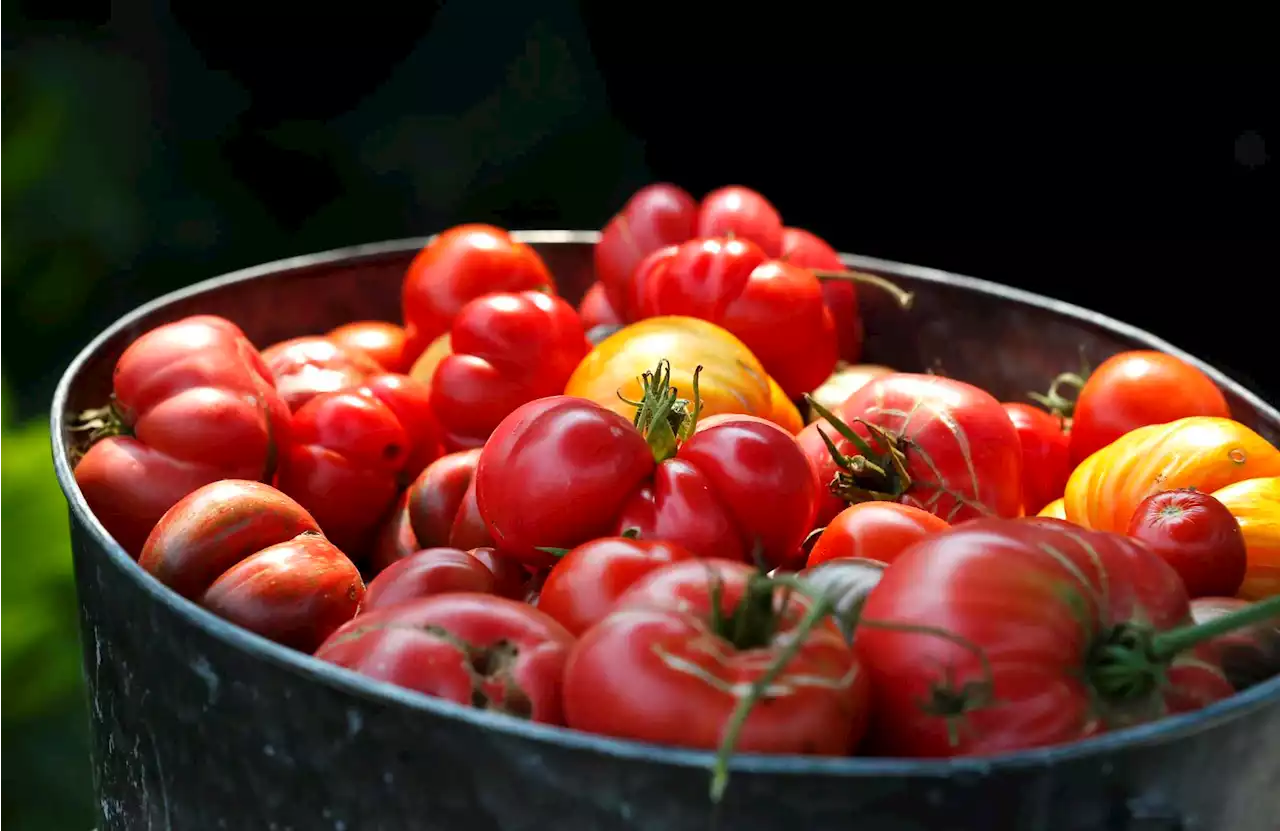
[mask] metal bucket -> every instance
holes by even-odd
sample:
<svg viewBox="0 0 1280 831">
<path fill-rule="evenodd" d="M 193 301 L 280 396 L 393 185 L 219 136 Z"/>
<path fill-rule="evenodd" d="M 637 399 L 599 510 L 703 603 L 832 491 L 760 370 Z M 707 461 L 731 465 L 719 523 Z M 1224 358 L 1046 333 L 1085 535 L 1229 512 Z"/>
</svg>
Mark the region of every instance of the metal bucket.
<svg viewBox="0 0 1280 831">
<path fill-rule="evenodd" d="M 115 361 L 129 341 L 152 327 L 195 313 L 221 314 L 239 324 L 259 346 L 359 319 L 399 319 L 399 285 L 409 261 L 426 240 L 416 239 L 352 248 L 268 264 L 201 283 L 147 304 L 108 328 L 79 355 L 60 381 L 51 412 L 56 471 L 69 504 L 102 828 L 261 831 L 417 829 L 705 830 L 713 818 L 707 794 L 711 754 L 608 739 L 465 708 L 357 676 L 232 626 L 164 588 L 109 539 L 76 488 L 66 448 L 70 415 L 106 400 Z M 1060 831 L 1274 831 L 1280 823 L 1280 677 L 1204 710 L 1066 746 L 989 758 L 940 761 L 738 755 L 718 824 L 727 831 L 785 828 L 914 831 L 1037 829 Z M 890 276 L 918 297 L 909 317 L 875 292 L 863 292 L 867 360 L 916 371 L 939 365 L 952 377 L 978 384 L 1005 400 L 1020 398 L 1062 370 L 1078 366 L 1081 346 L 1094 364 L 1115 351 L 1139 346 L 1167 351 L 1200 366 L 1224 389 L 1235 416 L 1273 442 L 1280 440 L 1280 413 L 1225 376 L 1145 332 L 1079 308 L 991 283 L 925 268 L 847 256 L 848 265 Z M 591 280 L 593 232 L 548 231 L 519 234 L 545 258 L 566 297 L 578 299 Z"/>
</svg>

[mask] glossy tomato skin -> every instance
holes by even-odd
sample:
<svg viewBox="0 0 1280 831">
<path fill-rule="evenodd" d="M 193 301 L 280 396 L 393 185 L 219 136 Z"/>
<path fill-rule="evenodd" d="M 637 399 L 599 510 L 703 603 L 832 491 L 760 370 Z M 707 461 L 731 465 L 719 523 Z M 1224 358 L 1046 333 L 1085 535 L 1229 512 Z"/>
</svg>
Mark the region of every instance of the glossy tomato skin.
<svg viewBox="0 0 1280 831">
<path fill-rule="evenodd" d="M 422 550 L 389 566 L 370 582 L 362 609 L 362 613 L 414 599 L 453 592 L 494 593 L 495 583 L 494 575 L 486 565 L 466 551 L 450 548 L 432 548 Z"/>
<path fill-rule="evenodd" d="M 726 723 L 739 701 L 739 688 L 756 680 L 777 659 L 778 651 L 791 639 L 808 601 L 795 598 L 780 618 L 776 633 L 759 646 L 738 647 L 715 631 L 710 617 L 712 585 L 722 587 L 722 612 L 741 597 L 754 569 L 744 563 L 719 560 L 687 560 L 655 570 L 628 589 L 613 612 L 588 630 L 575 644 L 565 669 L 564 694 L 567 725 L 598 734 L 692 748 L 717 749 Z M 867 684 L 852 651 L 833 625 L 821 624 L 805 637 L 797 655 L 785 665 L 767 702 L 751 709 L 736 745 L 736 751 L 843 755 L 853 751 L 866 728 Z"/>
<path fill-rule="evenodd" d="M 379 363 L 362 351 L 345 347 L 328 337 L 309 336 L 289 339 L 273 345 L 263 351 L 262 356 L 275 379 L 276 388 L 293 413 L 318 394 L 357 387 L 369 377 L 386 371 Z"/>
<path fill-rule="evenodd" d="M 273 379 L 261 356 L 237 326 L 222 318 L 202 314 L 149 330 L 128 346 L 115 365 L 113 381 L 112 431 L 94 441 L 75 466 L 75 478 L 87 503 L 107 531 L 131 556 L 138 556 L 152 528 L 175 503 L 199 487 L 223 478 L 269 481 L 274 476 L 279 447 L 289 440 L 289 411 L 273 386 Z"/>
<path fill-rule="evenodd" d="M 375 529 L 393 506 L 399 491 L 399 482 L 411 449 L 410 439 L 393 411 L 375 397 L 351 391 L 318 394 L 294 414 L 293 441 L 283 452 L 277 481 L 279 488 L 302 504 L 316 518 L 326 535 L 342 548 L 358 557 L 373 543 Z"/>
<path fill-rule="evenodd" d="M 366 590 L 358 572 L 345 555 L 323 537 L 315 520 L 301 505 L 283 493 L 261 482 L 228 479 L 214 482 L 191 493 L 171 508 L 150 534 L 139 559 L 140 566 L 178 594 L 194 600 L 220 616 L 282 644 L 310 651 L 338 626 L 354 616 Z"/>
<path fill-rule="evenodd" d="M 1007 402 L 1002 405 L 1014 426 L 1022 448 L 1022 490 L 1025 515 L 1032 515 L 1063 495 L 1067 481 L 1072 469 L 1069 450 L 1070 438 L 1063 419 L 1034 406 L 1018 402 Z"/>
<path fill-rule="evenodd" d="M 1280 594 L 1280 477 L 1273 476 L 1242 480 L 1213 492 L 1214 498 L 1226 506 L 1238 522 L 1245 540 L 1248 559 L 1245 578 L 1237 594 L 1241 599 L 1260 600 Z"/>
<path fill-rule="evenodd" d="M 788 395 L 795 398 L 819 386 L 830 374 L 837 361 L 837 344 L 834 321 L 824 302 L 820 283 L 810 271 L 780 260 L 770 260 L 764 250 L 747 239 L 735 238 L 696 238 L 679 246 L 674 253 L 652 266 L 636 284 L 640 308 L 645 317 L 674 315 L 697 317 L 721 326 L 741 339 Z"/>
<path fill-rule="evenodd" d="M 566 553 L 552 568 L 541 588 L 538 608 L 558 621 L 575 636 L 579 636 L 608 614 L 622 595 L 643 576 L 670 563 L 694 559 L 694 554 L 684 547 L 666 542 L 624 537 L 607 537 L 585 543 Z"/>
<path fill-rule="evenodd" d="M 1121 625 L 1165 631 L 1189 623 L 1189 602 L 1177 573 L 1143 544 L 1119 534 L 1088 532 L 1059 519 L 978 519 L 916 543 L 887 568 L 866 601 L 854 645 L 869 675 L 873 692 L 874 750 L 885 755 L 924 757 L 982 755 L 1068 743 L 1114 728 L 1194 709 L 1233 693 L 1209 652 L 1201 648 L 1173 659 L 1162 680 L 1137 699 L 1124 701 L 1102 688 L 1094 667 L 1100 642 L 1111 642 Z"/>
<path fill-rule="evenodd" d="M 631 197 L 621 211 L 606 225 L 594 250 L 595 272 L 612 308 L 622 315 L 624 323 L 636 320 L 631 302 L 631 282 L 638 266 L 649 254 L 666 246 L 684 242 L 693 236 L 697 218 L 698 205 L 686 191 L 673 185 L 660 183 L 644 187 Z"/>
<path fill-rule="evenodd" d="M 1227 507 L 1209 494 L 1189 489 L 1178 489 L 1152 494 L 1137 506 L 1127 530 L 1128 535 L 1143 542 L 1177 571 L 1191 598 L 1211 596 L 1232 596 L 1238 591 L 1245 576 L 1247 564 L 1246 545 L 1240 526 Z"/>
<path fill-rule="evenodd" d="M 401 482 L 410 482 L 440 455 L 441 447 L 440 429 L 432 411 L 430 389 L 410 376 L 393 373 L 381 373 L 367 378 L 357 390 L 359 394 L 373 397 L 392 410 L 405 432 L 409 443 L 409 452 L 400 473 Z"/>
<path fill-rule="evenodd" d="M 534 250 L 524 243 L 513 240 L 505 230 L 482 224 L 464 224 L 449 229 L 437 236 L 422 249 L 409 266 L 402 287 L 402 303 L 407 335 L 407 354 L 414 360 L 437 337 L 449 330 L 454 318 L 467 303 L 486 294 L 497 292 L 543 291 L 554 292 L 555 284 L 549 270 Z"/>
<path fill-rule="evenodd" d="M 1072 462 L 1076 464 L 1135 428 L 1165 423 L 1191 416 L 1230 417 L 1229 407 L 1221 391 L 1203 372 L 1178 358 L 1160 352 L 1139 350 L 1119 353 L 1106 360 L 1090 374 L 1074 405 L 1070 445 Z"/>
<path fill-rule="evenodd" d="M 726 186 L 708 193 L 700 203 L 694 237 L 732 237 L 753 241 L 770 258 L 779 257 L 783 251 L 783 224 L 777 209 L 758 192 L 741 186 Z"/>
<path fill-rule="evenodd" d="M 806 567 L 811 568 L 826 562 L 838 559 L 859 558 L 891 563 L 905 550 L 918 540 L 950 528 L 946 521 L 929 512 L 905 504 L 873 501 L 850 506 L 841 511 L 826 527 L 808 554 Z"/>
<path fill-rule="evenodd" d="M 344 349 L 360 351 L 378 363 L 384 371 L 392 373 L 407 373 L 412 363 L 406 353 L 406 333 L 403 327 L 390 322 L 368 320 L 345 324 L 330 331 L 326 337 Z"/>
<path fill-rule="evenodd" d="M 1280 674 L 1280 616 L 1213 638 L 1208 644 L 1235 689 L 1240 692 Z M 1246 607 L 1250 602 L 1241 598 L 1205 597 L 1191 600 L 1191 614 L 1195 623 L 1205 623 Z"/>
<path fill-rule="evenodd" d="M 578 307 L 578 313 L 583 329 L 589 332 L 597 326 L 607 326 L 622 325 L 626 323 L 620 314 L 612 305 L 602 283 L 596 280 L 588 289 Z"/>
<path fill-rule="evenodd" d="M 463 307 L 454 319 L 451 331 L 451 352 L 437 367 L 430 386 L 431 408 L 443 429 L 444 444 L 449 451 L 480 447 L 498 424 L 517 407 L 536 398 L 561 394 L 574 370 L 591 348 L 575 309 L 563 300 L 542 292 L 494 293 L 475 299 Z"/>
<path fill-rule="evenodd" d="M 911 482 L 897 501 L 931 512 L 952 524 L 981 516 L 1017 517 L 1022 509 L 1022 462 L 1020 441 L 1005 411 L 990 394 L 970 384 L 934 375 L 892 373 L 872 379 L 832 412 L 866 440 L 872 436 L 864 421 L 883 430 L 905 455 L 904 464 Z M 816 523 L 824 526 L 847 505 L 846 500 L 829 492 L 838 469 L 818 431 L 825 433 L 845 456 L 857 456 L 858 450 L 824 421 L 808 425 L 797 438 L 811 463 L 822 493 Z"/>
<path fill-rule="evenodd" d="M 409 601 L 364 613 L 338 630 L 316 651 L 316 657 L 366 676 L 454 702 L 548 724 L 563 724 L 561 684 L 563 667 L 574 638 L 550 617 L 523 603 L 487 594 L 447 593 Z"/>
<path fill-rule="evenodd" d="M 480 448 L 443 455 L 426 468 L 415 480 L 408 490 L 408 511 L 409 521 L 420 547 L 427 548 L 443 547 L 450 545 L 450 534 L 465 495 L 473 480 L 480 453 Z"/>
<path fill-rule="evenodd" d="M 861 358 L 864 336 L 864 330 L 860 314 L 856 286 L 850 281 L 826 280 L 821 285 L 825 302 L 832 315 L 837 336 L 839 359 L 852 364 L 858 363 Z M 783 228 L 781 260 L 806 269 L 824 271 L 842 271 L 847 270 L 835 249 L 815 234 L 800 228 Z"/>
<path fill-rule="evenodd" d="M 1211 493 L 1236 482 L 1254 478 L 1280 476 L 1280 452 L 1252 429 L 1230 419 L 1211 417 L 1190 417 L 1166 423 L 1137 428 L 1086 459 L 1073 470 L 1064 493 L 1065 518 L 1086 528 L 1123 533 L 1141 501 L 1157 491 L 1191 487 Z"/>
<path fill-rule="evenodd" d="M 399 495 L 390 511 L 380 524 L 377 530 L 367 563 L 370 574 L 377 575 L 391 564 L 410 556 L 421 549 L 409 519 L 408 506 L 409 491 L 406 490 Z"/>
<path fill-rule="evenodd" d="M 829 410 L 834 410 L 841 405 L 856 391 L 873 379 L 882 375 L 892 374 L 896 371 L 888 366 L 872 364 L 850 364 L 837 367 L 829 378 L 810 394 L 809 398 Z M 823 420 L 815 407 L 810 406 L 806 415 L 806 424 Z"/>
</svg>

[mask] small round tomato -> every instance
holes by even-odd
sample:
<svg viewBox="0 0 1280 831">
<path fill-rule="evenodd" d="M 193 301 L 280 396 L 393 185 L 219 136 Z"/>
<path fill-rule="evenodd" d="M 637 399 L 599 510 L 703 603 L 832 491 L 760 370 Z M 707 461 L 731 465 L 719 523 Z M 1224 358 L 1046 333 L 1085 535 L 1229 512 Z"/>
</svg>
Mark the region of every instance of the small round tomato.
<svg viewBox="0 0 1280 831">
<path fill-rule="evenodd" d="M 673 185 L 661 183 L 647 186 L 636 192 L 617 215 L 606 225 L 594 250 L 595 272 L 611 306 L 627 323 L 637 319 L 631 303 L 631 282 L 638 266 L 649 254 L 668 245 L 681 243 L 692 237 L 697 219 L 698 206 L 694 199 L 682 189 Z"/>
<path fill-rule="evenodd" d="M 262 357 L 275 379 L 277 389 L 293 413 L 318 394 L 357 387 L 369 377 L 386 371 L 378 362 L 362 351 L 345 347 L 327 337 L 310 336 L 291 339 L 273 345 L 262 351 Z"/>
<path fill-rule="evenodd" d="M 449 330 L 455 315 L 471 300 L 493 292 L 555 291 L 553 276 L 536 252 L 526 244 L 515 240 L 504 230 L 484 224 L 464 224 L 449 229 L 432 239 L 411 262 L 402 285 L 402 303 L 407 335 L 407 355 L 414 360 L 437 337 Z"/>
<path fill-rule="evenodd" d="M 390 565 L 369 583 L 361 614 L 408 600 L 454 592 L 495 593 L 495 578 L 491 570 L 478 559 L 467 552 L 452 548 L 432 548 L 419 551 Z"/>
<path fill-rule="evenodd" d="M 857 290 L 853 282 L 841 280 L 824 280 L 822 287 L 825 302 L 833 317 L 838 340 L 840 359 L 850 363 L 856 363 L 861 359 L 864 331 L 859 309 Z M 779 259 L 807 269 L 822 271 L 843 271 L 845 267 L 838 254 L 828 243 L 810 232 L 799 228 L 783 228 L 782 251 Z"/>
<path fill-rule="evenodd" d="M 720 560 L 685 560 L 653 571 L 633 585 L 620 599 L 615 610 L 588 630 L 573 647 L 564 674 L 565 713 L 568 726 L 598 734 L 684 747 L 714 749 L 729 741 L 740 751 L 753 752 L 844 755 L 852 751 L 865 731 L 867 688 L 851 648 L 830 620 L 802 628 L 810 600 L 796 593 L 784 604 L 781 592 L 745 563 Z M 747 689 L 778 662 L 783 665 L 765 697 L 752 706 L 734 735 L 725 733 Z"/>
<path fill-rule="evenodd" d="M 925 510 L 898 503 L 874 501 L 852 505 L 840 512 L 824 529 L 808 555 L 806 566 L 810 568 L 834 559 L 859 558 L 891 563 L 905 550 L 917 541 L 951 527 L 946 521 Z"/>
<path fill-rule="evenodd" d="M 1017 433 L 1022 449 L 1022 494 L 1024 511 L 1028 515 L 1035 514 L 1052 501 L 1062 496 L 1072 469 L 1069 450 L 1070 439 L 1064 419 L 1031 405 L 1015 402 L 1002 403 Z"/>
<path fill-rule="evenodd" d="M 445 449 L 456 450 L 481 446 L 499 422 L 518 406 L 536 398 L 560 394 L 580 361 L 591 349 L 575 309 L 563 300 L 540 291 L 515 293 L 491 293 L 467 303 L 454 318 L 451 331 L 451 353 L 440 361 L 430 385 L 431 410 L 443 429 Z"/>
<path fill-rule="evenodd" d="M 875 378 L 884 375 L 892 374 L 896 371 L 886 366 L 871 364 L 852 364 L 838 367 L 809 397 L 820 405 L 829 410 L 835 410 L 859 389 Z M 808 409 L 807 423 L 823 420 L 817 411 L 811 405 Z"/>
<path fill-rule="evenodd" d="M 1227 677 L 1237 691 L 1242 691 L 1280 674 L 1280 614 L 1269 620 L 1265 620 L 1220 636 L 1209 641 L 1208 645 L 1222 666 Z M 1250 606 L 1249 602 L 1240 598 L 1206 597 L 1191 600 L 1191 615 L 1196 624 L 1208 623 L 1230 613 L 1234 613 Z"/>
<path fill-rule="evenodd" d="M 612 305 L 602 283 L 596 281 L 590 286 L 578 307 L 578 313 L 584 329 L 588 331 L 598 326 L 619 325 L 626 323 Z"/>
<path fill-rule="evenodd" d="M 321 535 L 318 524 L 303 507 L 283 493 L 263 483 L 228 479 L 205 485 L 175 504 L 152 531 L 138 561 L 141 567 L 177 593 L 196 602 L 221 617 L 279 643 L 310 652 L 333 631 L 355 615 L 366 590 L 358 571 L 348 558 Z"/>
<path fill-rule="evenodd" d="M 1112 356 L 1095 369 L 1084 383 L 1073 406 L 1070 445 L 1072 463 L 1077 464 L 1123 435 L 1139 427 L 1165 423 L 1192 416 L 1230 417 L 1229 407 L 1223 394 L 1204 372 L 1176 357 L 1155 351 L 1129 351 Z"/>
<path fill-rule="evenodd" d="M 694 554 L 681 546 L 659 541 L 651 541 L 626 537 L 610 537 L 591 541 L 570 550 L 552 568 L 541 588 L 538 608 L 558 621 L 574 635 L 580 635 L 608 614 L 620 596 L 643 576 L 670 563 L 694 558 Z"/>
<path fill-rule="evenodd" d="M 426 468 L 408 489 L 408 514 L 410 523 L 419 544 L 423 549 L 450 546 L 450 534 L 464 497 L 473 480 L 480 453 L 480 448 L 443 455 Z"/>
<path fill-rule="evenodd" d="M 448 593 L 405 602 L 363 613 L 333 633 L 316 652 L 316 657 L 374 679 L 461 704 L 547 724 L 563 724 L 561 684 L 563 669 L 573 638 L 559 623 L 529 605 L 490 594 Z"/>
<path fill-rule="evenodd" d="M 407 373 L 411 363 L 405 353 L 406 333 L 403 327 L 389 322 L 369 320 L 345 324 L 330 331 L 326 337 L 341 347 L 362 352 L 377 362 L 387 373 Z"/>
<path fill-rule="evenodd" d="M 1247 563 L 1246 544 L 1238 522 L 1223 504 L 1208 494 L 1190 489 L 1177 489 L 1153 494 L 1139 504 L 1130 521 L 1127 534 L 1145 543 L 1177 571 L 1192 598 L 1211 596 L 1232 596 L 1238 591 L 1245 576 Z"/>
<path fill-rule="evenodd" d="M 768 257 L 775 258 L 783 253 L 783 225 L 779 213 L 769 201 L 756 191 L 740 186 L 726 186 L 708 193 L 700 203 L 696 228 L 693 236 L 705 238 L 729 236 L 749 240 L 760 247 Z"/>
</svg>

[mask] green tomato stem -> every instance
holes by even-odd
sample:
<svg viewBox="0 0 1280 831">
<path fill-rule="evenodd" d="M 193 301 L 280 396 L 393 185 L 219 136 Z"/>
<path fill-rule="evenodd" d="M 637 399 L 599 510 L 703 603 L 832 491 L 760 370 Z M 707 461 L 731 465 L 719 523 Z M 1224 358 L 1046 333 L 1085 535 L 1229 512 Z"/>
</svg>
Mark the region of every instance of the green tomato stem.
<svg viewBox="0 0 1280 831">
<path fill-rule="evenodd" d="M 1272 618 L 1280 617 L 1280 596 L 1274 596 L 1205 622 L 1164 632 L 1153 636 L 1151 646 L 1152 659 L 1166 661 L 1191 648 L 1214 638 Z"/>
<path fill-rule="evenodd" d="M 914 300 L 914 293 L 902 289 L 892 282 L 880 276 L 863 272 L 853 271 L 814 270 L 810 269 L 811 273 L 821 281 L 846 282 L 871 286 L 890 294 L 903 310 L 908 310 L 912 307 Z"/>
</svg>

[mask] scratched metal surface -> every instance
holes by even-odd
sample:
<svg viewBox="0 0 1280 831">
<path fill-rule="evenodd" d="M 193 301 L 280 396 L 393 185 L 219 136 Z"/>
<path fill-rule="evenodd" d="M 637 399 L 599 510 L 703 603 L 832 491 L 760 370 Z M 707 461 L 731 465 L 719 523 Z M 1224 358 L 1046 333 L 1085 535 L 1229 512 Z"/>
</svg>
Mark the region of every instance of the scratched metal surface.
<svg viewBox="0 0 1280 831">
<path fill-rule="evenodd" d="M 613 741 L 473 711 L 366 680 L 230 626 L 162 588 L 107 538 L 77 492 L 66 452 L 66 416 L 105 399 L 115 358 L 133 337 L 153 326 L 196 312 L 222 314 L 240 324 L 260 346 L 360 318 L 399 319 L 399 278 L 422 240 L 408 240 L 284 261 L 200 284 L 141 308 L 96 339 L 69 369 L 58 389 L 52 414 L 55 464 L 69 503 L 103 829 L 368 829 L 635 829 L 671 831 L 709 828 L 706 754 Z M 1273 831 L 1280 812 L 1280 753 L 1261 736 L 1280 736 L 1280 678 L 1204 711 L 1065 747 L 982 760 L 944 762 L 739 756 L 718 827 L 740 831 L 786 827 L 919 831 L 1034 829 L 1059 831 L 1211 829 Z M 1071 306 L 973 279 L 868 258 L 848 257 L 850 265 L 888 275 L 918 295 L 914 310 L 904 314 L 871 290 L 862 293 L 867 324 L 866 360 L 914 371 L 940 365 L 947 374 L 1013 399 L 1078 363 L 1081 346 L 1092 364 L 1121 349 L 1144 346 L 1190 356 L 1138 330 Z M 565 296 L 577 299 L 591 279 L 590 232 L 525 233 L 547 260 Z M 1275 442 L 1280 436 L 1280 413 L 1219 373 L 1195 360 L 1225 389 L 1235 416 Z"/>
</svg>

